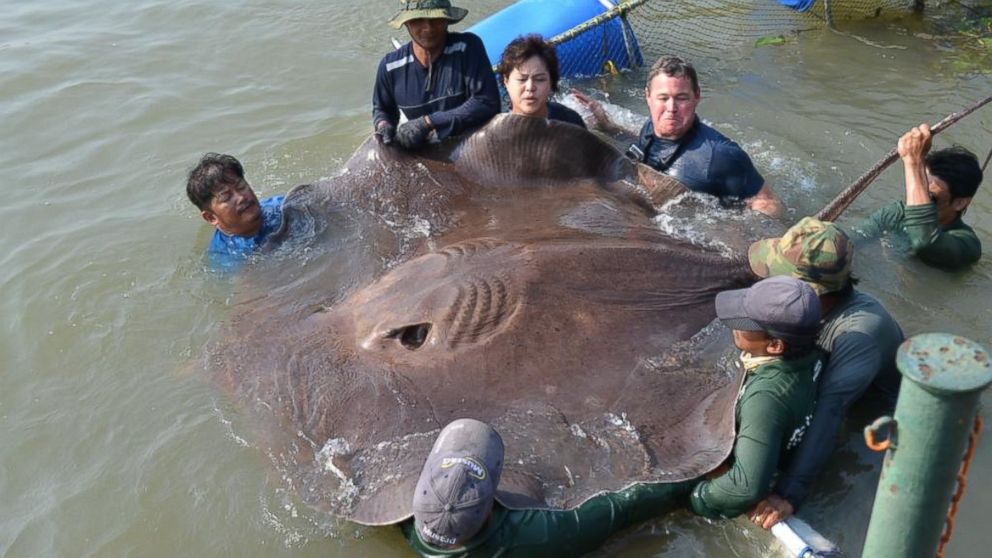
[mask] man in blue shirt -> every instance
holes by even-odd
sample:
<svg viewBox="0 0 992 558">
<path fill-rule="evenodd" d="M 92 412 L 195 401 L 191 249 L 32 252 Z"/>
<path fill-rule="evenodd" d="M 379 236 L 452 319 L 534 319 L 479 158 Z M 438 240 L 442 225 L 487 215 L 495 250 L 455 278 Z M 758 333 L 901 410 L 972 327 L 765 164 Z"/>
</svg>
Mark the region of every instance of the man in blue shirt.
<svg viewBox="0 0 992 558">
<path fill-rule="evenodd" d="M 756 170 L 747 154 L 734 142 L 700 120 L 695 111 L 701 99 L 701 93 L 696 72 L 692 65 L 675 56 L 664 56 L 653 65 L 648 75 L 645 96 L 650 116 L 639 132 L 625 129 L 610 120 L 600 103 L 576 91 L 576 98 L 592 111 L 596 126 L 610 133 L 620 132 L 636 136 L 637 140 L 627 152 L 633 159 L 672 176 L 692 190 L 716 196 L 725 201 L 745 201 L 750 208 L 774 217 L 781 215 L 784 207 L 770 186 Z"/>
<path fill-rule="evenodd" d="M 232 156 L 208 152 L 189 173 L 186 191 L 191 202 L 200 209 L 202 218 L 216 228 L 207 252 L 212 264 L 221 267 L 234 267 L 241 263 L 262 244 L 269 235 L 281 227 L 283 196 L 269 197 L 260 203 L 249 184 L 245 181 L 243 168 L 240 162 Z"/>
<path fill-rule="evenodd" d="M 479 36 L 469 33 L 448 33 L 448 25 L 464 18 L 468 10 L 451 6 L 449 0 L 408 0 L 403 8 L 390 23 L 395 29 L 405 25 L 413 41 L 385 56 L 380 62 L 373 94 L 373 128 L 384 144 L 397 143 L 405 149 L 418 149 L 433 140 L 439 141 L 483 124 L 500 111 L 499 92 L 490 61 Z"/>
</svg>

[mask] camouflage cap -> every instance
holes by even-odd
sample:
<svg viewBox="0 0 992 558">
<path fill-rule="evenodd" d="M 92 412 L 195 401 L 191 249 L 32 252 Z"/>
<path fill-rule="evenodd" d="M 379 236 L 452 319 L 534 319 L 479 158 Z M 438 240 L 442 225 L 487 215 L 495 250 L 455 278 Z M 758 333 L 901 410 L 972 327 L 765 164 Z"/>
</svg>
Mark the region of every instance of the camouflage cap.
<svg viewBox="0 0 992 558">
<path fill-rule="evenodd" d="M 446 19 L 453 24 L 461 21 L 467 14 L 469 10 L 451 5 L 450 0 L 399 0 L 404 5 L 401 9 L 392 19 L 389 23 L 395 28 L 401 28 L 404 23 L 413 19 Z"/>
<path fill-rule="evenodd" d="M 794 277 L 809 283 L 819 295 L 842 290 L 849 280 L 854 253 L 854 249 L 846 234 L 834 223 L 821 221 L 811 217 L 806 217 L 789 229 L 782 237 L 761 240 L 751 244 L 748 255 L 751 268 L 759 277 L 766 277 L 784 275 Z"/>
</svg>

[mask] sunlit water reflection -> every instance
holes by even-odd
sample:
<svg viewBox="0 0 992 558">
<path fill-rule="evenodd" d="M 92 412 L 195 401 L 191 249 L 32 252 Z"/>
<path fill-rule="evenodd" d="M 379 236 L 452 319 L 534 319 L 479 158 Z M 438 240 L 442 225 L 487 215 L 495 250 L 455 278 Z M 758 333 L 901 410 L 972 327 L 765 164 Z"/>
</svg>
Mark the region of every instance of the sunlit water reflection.
<svg viewBox="0 0 992 558">
<path fill-rule="evenodd" d="M 0 144 L 5 200 L 0 212 L 0 353 L 4 365 L 0 380 L 0 554 L 8 556 L 293 556 L 400 555 L 408 552 L 396 530 L 370 530 L 336 522 L 305 507 L 254 446 L 223 394 L 202 379 L 204 343 L 232 311 L 239 285 L 206 272 L 200 255 L 210 234 L 182 192 L 184 173 L 205 150 L 235 153 L 246 165 L 249 179 L 262 196 L 333 174 L 369 132 L 369 99 L 375 66 L 393 31 L 384 24 L 396 2 L 357 3 L 244 1 L 228 3 L 64 1 L 8 4 L 0 17 L 0 111 L 6 124 Z M 843 29 L 870 42 L 825 30 L 809 31 L 783 46 L 744 49 L 730 57 L 697 60 L 705 88 L 700 113 L 747 148 L 798 218 L 814 211 L 881 157 L 909 125 L 937 119 L 992 91 L 986 59 L 918 20 L 847 24 Z M 909 333 L 937 330 L 958 333 L 992 346 L 991 261 L 987 256 L 971 272 L 949 275 L 923 267 L 883 244 L 861 252 L 856 268 L 864 288 L 884 301 Z M 852 422 L 852 432 L 803 516 L 855 555 L 866 527 L 878 461 L 857 441 L 861 423 Z M 630 531 L 608 547 L 618 556 L 764 556 L 768 538 L 741 522 L 714 523 L 680 512 Z M 992 496 L 977 488 L 992 482 L 992 445 L 980 447 L 949 555 L 984 553 L 982 518 L 992 510 Z M 951 128 L 936 143 L 960 143 L 983 155 L 992 147 L 992 113 L 988 108 Z M 579 83 L 643 115 L 641 73 Z M 852 207 L 845 221 L 861 217 L 901 193 L 901 176 L 891 169 Z M 992 241 L 992 198 L 983 189 L 966 217 L 987 245 Z M 489 0 L 470 3 L 472 22 L 507 2 Z"/>
</svg>

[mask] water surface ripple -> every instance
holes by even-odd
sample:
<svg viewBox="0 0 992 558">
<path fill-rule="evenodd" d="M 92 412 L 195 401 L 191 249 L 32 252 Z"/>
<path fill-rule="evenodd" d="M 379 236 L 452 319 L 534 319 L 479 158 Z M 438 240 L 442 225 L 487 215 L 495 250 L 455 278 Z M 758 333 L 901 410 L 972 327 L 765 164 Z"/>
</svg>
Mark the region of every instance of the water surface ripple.
<svg viewBox="0 0 992 558">
<path fill-rule="evenodd" d="M 0 212 L 0 465 L 0 556 L 392 556 L 409 554 L 396 530 L 370 530 L 340 523 L 304 507 L 251 441 L 237 413 L 201 375 L 203 345 L 231 313 L 239 286 L 207 274 L 199 258 L 210 233 L 183 195 L 184 173 L 204 151 L 230 152 L 244 161 L 249 179 L 262 196 L 281 193 L 300 183 L 331 175 L 369 132 L 370 92 L 376 64 L 395 32 L 385 24 L 397 2 L 264 2 L 58 0 L 7 3 L 0 15 L 0 166 L 6 173 Z M 960 53 L 923 35 L 921 22 L 909 19 L 848 24 L 848 30 L 894 49 L 881 48 L 829 31 L 812 31 L 781 47 L 744 48 L 730 56 L 697 60 L 705 81 L 701 114 L 745 145 L 798 217 L 814 211 L 892 148 L 895 137 L 911 124 L 936 119 L 992 91 L 989 74 L 955 73 L 948 61 Z M 948 276 L 909 262 L 884 245 L 858 255 L 863 287 L 883 299 L 909 332 L 947 330 L 992 345 L 989 256 L 969 273 Z M 619 556 L 764 556 L 767 540 L 742 522 L 713 523 L 678 512 L 617 538 L 607 551 Z M 858 423 L 804 514 L 817 528 L 857 554 L 868 514 L 878 462 L 856 443 Z M 982 518 L 992 513 L 992 498 L 979 488 L 992 482 L 992 445 L 985 443 L 979 451 L 949 556 L 984 555 Z M 947 131 L 937 143 L 959 142 L 984 155 L 992 145 L 992 113 L 987 109 Z M 579 84 L 608 93 L 614 101 L 640 112 L 643 73 Z M 890 171 L 852 208 L 850 218 L 860 217 L 901 192 L 899 172 Z M 992 185 L 987 181 L 967 217 L 987 246 L 992 246 Z M 469 1 L 470 23 L 508 3 L 504 0 Z"/>
</svg>

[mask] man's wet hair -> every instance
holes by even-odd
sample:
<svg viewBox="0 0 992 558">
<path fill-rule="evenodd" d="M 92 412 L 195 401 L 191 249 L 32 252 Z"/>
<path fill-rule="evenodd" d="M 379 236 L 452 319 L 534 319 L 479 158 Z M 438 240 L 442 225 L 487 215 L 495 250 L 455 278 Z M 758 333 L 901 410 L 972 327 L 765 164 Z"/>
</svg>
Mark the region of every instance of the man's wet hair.
<svg viewBox="0 0 992 558">
<path fill-rule="evenodd" d="M 501 59 L 497 67 L 497 72 L 507 79 L 515 68 L 535 56 L 539 57 L 545 64 L 548 69 L 552 91 L 557 93 L 560 75 L 558 59 L 555 46 L 544 40 L 540 35 L 531 34 L 518 37 L 509 43 L 503 52 Z"/>
<path fill-rule="evenodd" d="M 191 202 L 201 210 L 208 210 L 216 189 L 220 185 L 240 182 L 244 177 L 244 172 L 241 163 L 234 157 L 230 155 L 214 153 L 207 153 L 201 159 L 197 165 L 189 172 L 187 181 L 186 192 Z"/>
<path fill-rule="evenodd" d="M 931 175 L 938 177 L 948 185 L 952 198 L 973 197 L 984 177 L 976 155 L 964 147 L 958 146 L 952 147 L 930 152 L 925 159 L 925 164 Z"/>
<path fill-rule="evenodd" d="M 668 55 L 660 58 L 652 65 L 647 78 L 646 89 L 650 91 L 651 84 L 654 78 L 663 73 L 670 77 L 688 77 L 692 85 L 694 92 L 698 95 L 700 90 L 697 73 L 695 69 L 691 64 L 676 56 Z"/>
</svg>

